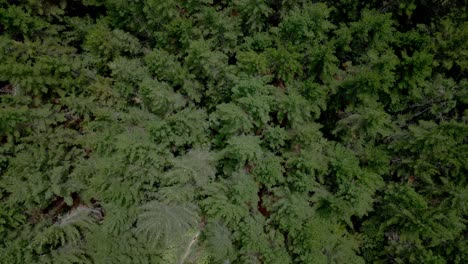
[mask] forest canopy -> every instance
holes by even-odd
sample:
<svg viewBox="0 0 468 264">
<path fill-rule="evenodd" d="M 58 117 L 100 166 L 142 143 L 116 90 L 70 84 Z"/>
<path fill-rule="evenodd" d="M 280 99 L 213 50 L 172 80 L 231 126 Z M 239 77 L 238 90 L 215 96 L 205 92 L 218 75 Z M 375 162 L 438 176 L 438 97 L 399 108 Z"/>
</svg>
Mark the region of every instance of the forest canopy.
<svg viewBox="0 0 468 264">
<path fill-rule="evenodd" d="M 159 263 L 190 264 L 385 263 L 468 263 L 468 109 L 468 0 L 361 0 L 294 0 L 0 0 L 0 263 Z"/>
</svg>

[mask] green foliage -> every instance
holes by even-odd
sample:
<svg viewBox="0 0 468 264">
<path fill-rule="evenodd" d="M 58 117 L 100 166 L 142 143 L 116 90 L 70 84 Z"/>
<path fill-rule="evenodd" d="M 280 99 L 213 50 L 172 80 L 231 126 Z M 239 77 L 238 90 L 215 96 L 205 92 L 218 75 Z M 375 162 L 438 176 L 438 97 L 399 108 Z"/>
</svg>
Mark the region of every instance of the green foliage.
<svg viewBox="0 0 468 264">
<path fill-rule="evenodd" d="M 230 103 L 231 104 L 222 104 L 218 105 L 216 110 L 210 117 L 210 121 L 211 125 L 215 130 L 219 131 L 220 143 L 222 142 L 221 139 L 230 136 L 236 135 L 240 133 L 248 133 L 253 127 L 250 119 L 248 115 L 238 106 L 234 104 Z"/>
<path fill-rule="evenodd" d="M 235 0 L 234 4 L 236 8 L 241 15 L 242 18 L 244 31 L 249 33 L 254 32 L 263 31 L 266 27 L 266 21 L 268 17 L 272 12 L 272 9 L 268 5 L 267 1 L 261 0 L 262 1 L 244 0 Z"/>
<path fill-rule="evenodd" d="M 148 79 L 143 81 L 140 85 L 140 89 L 141 99 L 144 104 L 149 111 L 155 114 L 162 116 L 172 113 L 179 109 L 183 108 L 186 104 L 186 100 L 183 96 L 179 94 L 174 92 L 168 84 L 163 82 L 160 82 L 153 80 Z M 140 98 L 136 96 L 135 100 L 140 100 Z"/>
<path fill-rule="evenodd" d="M 186 77 L 186 72 L 184 68 L 180 64 L 175 56 L 164 50 L 160 49 L 156 49 L 146 54 L 145 59 L 146 64 L 149 70 L 158 80 L 163 81 L 169 82 L 173 85 L 182 85 L 184 82 L 184 77 Z"/>
<path fill-rule="evenodd" d="M 205 233 L 206 239 L 205 243 L 208 250 L 212 258 L 214 263 L 221 263 L 232 258 L 233 258 L 234 248 L 232 242 L 231 234 L 228 228 L 222 224 L 215 222 L 211 222 L 207 224 Z"/>
<path fill-rule="evenodd" d="M 162 242 L 162 243 L 167 245 L 171 239 L 180 238 L 188 229 L 195 228 L 198 221 L 198 216 L 194 210 L 189 207 L 178 205 L 168 205 L 157 201 L 153 201 L 141 206 L 141 213 L 138 214 L 137 221 L 137 225 L 135 231 L 137 235 L 142 237 L 147 240 L 149 244 L 155 246 Z"/>
<path fill-rule="evenodd" d="M 82 207 L 78 207 L 76 210 L 66 215 L 59 219 L 53 225 L 42 230 L 33 238 L 31 242 L 32 246 L 37 253 L 42 254 L 48 246 L 55 248 L 67 245 L 73 245 L 79 243 L 81 239 L 82 233 L 90 231 L 93 227 L 92 214 L 95 214 L 99 212 L 93 212 L 92 209 Z"/>
<path fill-rule="evenodd" d="M 287 82 L 292 81 L 296 77 L 302 75 L 302 68 L 299 60 L 301 57 L 299 53 L 289 46 L 285 47 L 281 46 L 276 49 L 268 49 L 266 52 L 266 56 L 268 60 L 269 67 L 273 73 L 275 78 L 279 80 Z"/>
<path fill-rule="evenodd" d="M 356 240 L 351 235 L 347 234 L 345 230 L 342 226 L 330 224 L 331 223 L 319 218 L 312 218 L 305 227 L 302 236 L 298 239 L 302 240 L 294 249 L 300 253 L 299 261 L 307 263 L 313 262 L 316 263 L 364 263 L 363 259 L 356 254 L 359 246 Z"/>
<path fill-rule="evenodd" d="M 108 26 L 104 21 L 97 24 L 88 31 L 83 44 L 84 49 L 94 55 L 105 60 L 108 60 L 120 55 L 135 55 L 139 53 L 142 48 L 137 38 L 126 32 L 118 29 L 112 30 Z"/>
<path fill-rule="evenodd" d="M 206 131 L 207 130 L 206 113 L 202 110 L 194 110 L 187 108 L 179 112 L 168 117 L 163 121 L 158 122 L 152 126 L 150 130 L 151 138 L 155 143 L 170 147 L 174 151 L 180 148 L 184 148 L 196 146 L 201 146 L 205 145 L 207 140 Z"/>
<path fill-rule="evenodd" d="M 443 67 L 449 70 L 454 66 L 458 66 L 462 72 L 466 72 L 468 66 L 467 63 L 467 55 L 466 44 L 468 40 L 468 23 L 466 22 L 460 25 L 455 26 L 454 22 L 447 18 L 440 23 L 440 24 L 436 26 L 442 29 L 437 30 L 435 34 L 435 40 L 433 40 L 437 43 L 433 46 L 437 53 L 437 60 L 441 63 Z"/>
<path fill-rule="evenodd" d="M 226 160 L 226 164 L 225 168 L 226 172 L 231 167 L 235 170 L 241 169 L 249 163 L 255 163 L 262 155 L 262 150 L 260 144 L 260 140 L 258 137 L 254 136 L 241 135 L 230 138 L 227 143 L 227 147 L 223 151 L 223 155 Z"/>
<path fill-rule="evenodd" d="M 256 162 L 255 166 L 252 171 L 256 178 L 258 182 L 264 185 L 269 188 L 276 185 L 284 183 L 285 180 L 283 175 L 284 169 L 282 166 L 282 160 L 281 158 L 270 153 L 266 153 L 265 155 Z"/>
<path fill-rule="evenodd" d="M 466 0 L 442 1 L 384 1 L 200 0 L 12 1 L 0 0 L 0 223 L 0 263 L 125 263 L 222 264 L 253 263 L 467 263 L 468 257 L 467 229 L 468 113 L 467 49 L 468 45 Z"/>
</svg>

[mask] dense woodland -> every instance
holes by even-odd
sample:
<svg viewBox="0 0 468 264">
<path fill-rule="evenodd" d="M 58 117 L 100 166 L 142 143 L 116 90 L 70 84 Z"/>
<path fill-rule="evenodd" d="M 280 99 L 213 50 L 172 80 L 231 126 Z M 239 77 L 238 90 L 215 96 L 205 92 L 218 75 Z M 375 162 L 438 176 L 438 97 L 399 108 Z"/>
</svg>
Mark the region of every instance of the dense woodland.
<svg viewBox="0 0 468 264">
<path fill-rule="evenodd" d="M 468 183 L 468 0 L 327 0 L 323 1 L 261 0 L 0 0 L 0 263 L 112 263 L 225 264 L 352 263 L 468 263 Z"/>
</svg>

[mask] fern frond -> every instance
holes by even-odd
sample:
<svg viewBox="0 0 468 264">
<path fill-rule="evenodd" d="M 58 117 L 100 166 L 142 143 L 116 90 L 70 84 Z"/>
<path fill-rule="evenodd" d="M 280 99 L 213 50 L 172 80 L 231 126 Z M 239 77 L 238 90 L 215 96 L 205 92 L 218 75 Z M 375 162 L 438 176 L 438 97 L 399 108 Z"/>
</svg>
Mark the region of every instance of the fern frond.
<svg viewBox="0 0 468 264">
<path fill-rule="evenodd" d="M 112 204 L 107 204 L 109 205 L 104 205 L 105 213 L 105 217 L 102 222 L 102 230 L 109 235 L 114 235 L 116 236 L 129 230 L 132 228 L 132 225 L 136 219 L 135 213 L 135 209 L 123 207 Z"/>
<path fill-rule="evenodd" d="M 50 254 L 44 255 L 39 257 L 39 263 L 50 264 L 71 264 L 69 263 L 78 264 L 92 263 L 91 259 L 87 258 L 85 251 L 81 247 L 74 245 L 67 245 L 56 250 L 50 252 Z"/>
<path fill-rule="evenodd" d="M 164 187 L 159 188 L 157 192 L 155 193 L 155 197 L 160 201 L 165 202 L 182 203 L 186 203 L 194 200 L 198 193 L 198 192 L 194 186 L 189 184 L 183 185 L 176 185 Z"/>
<path fill-rule="evenodd" d="M 231 238 L 231 233 L 227 227 L 219 222 L 209 222 L 205 228 L 204 234 L 206 247 L 211 257 L 214 261 L 214 263 L 222 263 L 231 259 L 234 253 L 234 249 L 233 244 Z"/>
<path fill-rule="evenodd" d="M 215 176 L 216 172 L 214 155 L 208 151 L 202 150 L 190 150 L 186 155 L 173 159 L 172 162 L 174 164 L 174 168 L 162 176 L 162 182 L 167 185 L 175 184 L 176 183 L 183 184 L 189 182 L 189 181 L 196 186 L 203 186 L 210 182 Z"/>
<path fill-rule="evenodd" d="M 136 235 L 145 237 L 150 244 L 154 246 L 160 243 L 167 245 L 172 239 L 180 237 L 190 229 L 196 227 L 199 221 L 199 217 L 195 209 L 187 206 L 167 204 L 157 201 L 152 201 L 140 207 L 142 212 L 138 215 L 137 222 Z"/>
<path fill-rule="evenodd" d="M 90 232 L 95 225 L 96 217 L 100 213 L 93 209 L 81 206 L 71 212 L 59 218 L 57 222 L 41 231 L 33 238 L 32 243 L 33 247 L 40 253 L 50 247 L 52 248 L 58 248 L 67 245 L 75 245 L 81 242 L 85 233 Z"/>
</svg>

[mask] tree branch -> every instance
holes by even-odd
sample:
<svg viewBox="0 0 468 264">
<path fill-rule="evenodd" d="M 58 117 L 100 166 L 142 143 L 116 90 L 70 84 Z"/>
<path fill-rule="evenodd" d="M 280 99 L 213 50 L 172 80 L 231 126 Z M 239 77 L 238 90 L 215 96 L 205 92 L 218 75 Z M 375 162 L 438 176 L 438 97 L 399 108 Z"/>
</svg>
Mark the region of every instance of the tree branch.
<svg viewBox="0 0 468 264">
<path fill-rule="evenodd" d="M 179 264 L 183 264 L 189 255 L 190 255 L 192 246 L 195 244 L 198 239 L 199 235 L 200 235 L 200 231 L 197 231 L 193 237 L 192 238 L 184 254 L 179 263 Z"/>
</svg>

